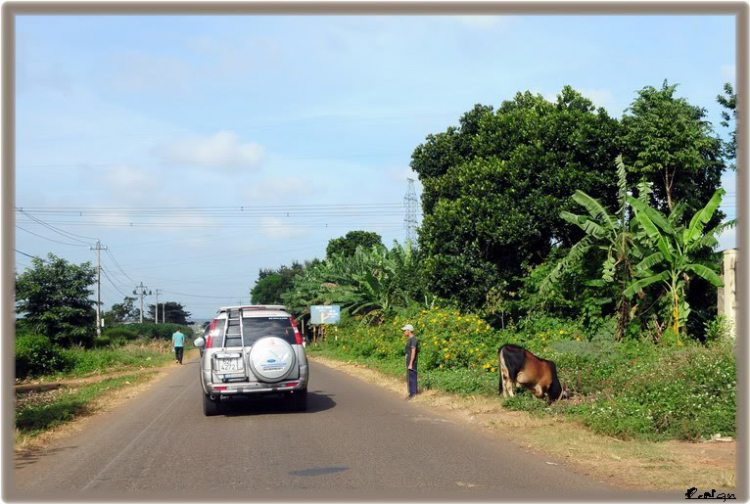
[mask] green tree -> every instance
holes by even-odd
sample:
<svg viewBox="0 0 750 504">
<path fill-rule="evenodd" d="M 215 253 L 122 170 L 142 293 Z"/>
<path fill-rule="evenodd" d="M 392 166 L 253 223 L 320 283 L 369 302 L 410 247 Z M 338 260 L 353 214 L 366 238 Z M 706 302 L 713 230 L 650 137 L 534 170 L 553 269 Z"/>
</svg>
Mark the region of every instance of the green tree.
<svg viewBox="0 0 750 504">
<path fill-rule="evenodd" d="M 190 312 L 186 311 L 183 304 L 176 302 L 159 303 L 159 323 L 171 323 L 183 325 L 187 325 L 192 323 L 190 320 L 191 316 Z M 155 305 L 148 305 L 148 318 L 151 322 L 155 320 Z M 164 314 L 164 320 L 162 320 L 162 314 Z"/>
<path fill-rule="evenodd" d="M 679 335 L 685 327 L 690 310 L 687 299 L 687 293 L 691 280 L 697 277 L 705 280 L 716 287 L 724 286 L 717 272 L 719 268 L 717 260 L 705 260 L 703 252 L 707 249 L 713 250 L 718 243 L 717 238 L 724 229 L 734 225 L 734 221 L 718 225 L 707 231 L 705 229 L 712 220 L 718 209 L 725 191 L 719 188 L 712 196 L 706 206 L 695 213 L 687 225 L 680 224 L 679 219 L 672 216 L 668 217 L 642 201 L 629 196 L 628 200 L 635 212 L 635 217 L 646 235 L 640 238 L 643 259 L 634 267 L 635 281 L 625 290 L 624 294 L 631 297 L 653 284 L 662 285 L 666 292 L 669 303 L 670 326 L 674 334 Z M 681 214 L 687 206 L 679 205 L 672 211 Z"/>
<path fill-rule="evenodd" d="M 726 128 L 730 128 L 730 121 L 734 121 L 734 130 L 730 132 L 730 140 L 724 144 L 727 157 L 732 160 L 736 159 L 736 122 L 737 118 L 736 101 L 736 96 L 733 87 L 730 83 L 725 83 L 724 88 L 725 96 L 719 95 L 717 97 L 718 103 L 723 106 L 725 110 L 721 111 L 722 119 L 721 125 Z M 729 166 L 733 169 L 736 169 L 736 165 L 733 163 Z"/>
<path fill-rule="evenodd" d="M 376 246 L 369 249 L 361 246 L 357 248 L 353 256 L 336 255 L 306 270 L 295 278 L 294 286 L 285 297 L 285 304 L 296 314 L 305 313 L 309 306 L 319 304 L 341 304 L 344 315 L 362 315 L 368 320 L 380 320 L 382 316 L 389 313 L 396 307 L 408 305 L 410 300 L 406 286 L 408 279 L 400 277 L 400 273 L 410 272 L 415 253 L 413 249 L 395 243 L 391 250 Z"/>
<path fill-rule="evenodd" d="M 103 318 L 107 327 L 108 327 L 120 322 L 134 322 L 139 320 L 139 310 L 135 305 L 136 298 L 126 296 L 122 303 L 117 303 L 113 304 L 110 310 L 104 313 Z"/>
<path fill-rule="evenodd" d="M 303 273 L 306 266 L 295 261 L 290 268 L 284 265 L 277 269 L 261 269 L 256 282 L 251 291 L 251 302 L 255 304 L 281 304 L 283 301 L 283 296 L 292 286 L 295 275 Z"/>
<path fill-rule="evenodd" d="M 704 206 L 721 184 L 721 175 L 725 168 L 722 156 L 723 147 L 720 139 L 715 136 L 711 123 L 706 118 L 707 112 L 703 108 L 691 105 L 686 99 L 675 97 L 676 85 L 668 85 L 665 80 L 660 90 L 648 85 L 638 92 L 638 96 L 626 112 L 622 120 L 623 130 L 623 155 L 626 165 L 641 180 L 652 181 L 654 189 L 653 197 L 658 209 L 665 213 L 671 211 L 676 201 L 684 202 L 687 212 L 693 213 Z"/>
<path fill-rule="evenodd" d="M 95 270 L 88 261 L 77 266 L 50 253 L 45 260 L 36 257 L 31 260 L 33 267 L 17 276 L 15 289 L 16 299 L 16 313 L 23 315 L 29 327 L 39 334 L 49 337 L 54 342 L 68 346 L 74 344 L 89 345 L 93 339 L 96 323 L 95 301 L 90 298 L 96 275 Z"/>
<path fill-rule="evenodd" d="M 430 138 L 416 149 L 412 157 L 412 166 L 424 184 L 423 203 L 424 217 L 419 239 L 425 254 L 424 276 L 436 295 L 456 300 L 462 308 L 471 309 L 483 305 L 490 289 L 504 283 L 513 291 L 526 267 L 543 263 L 554 244 L 569 246 L 581 238 L 582 233 L 568 226 L 560 216 L 560 211 L 573 209 L 569 189 L 575 187 L 601 198 L 604 204 L 614 203 L 617 191 L 610 168 L 618 150 L 620 132 L 618 121 L 567 85 L 553 104 L 529 92 L 517 94 L 513 100 L 503 102 L 495 113 L 490 107 L 477 106 L 462 118 L 462 127 Z"/>
<path fill-rule="evenodd" d="M 381 237 L 378 233 L 363 231 L 350 231 L 343 237 L 330 240 L 326 250 L 326 257 L 330 258 L 336 255 L 342 255 L 346 257 L 353 256 L 356 250 L 359 246 L 369 249 L 374 246 L 383 246 Z"/>
</svg>

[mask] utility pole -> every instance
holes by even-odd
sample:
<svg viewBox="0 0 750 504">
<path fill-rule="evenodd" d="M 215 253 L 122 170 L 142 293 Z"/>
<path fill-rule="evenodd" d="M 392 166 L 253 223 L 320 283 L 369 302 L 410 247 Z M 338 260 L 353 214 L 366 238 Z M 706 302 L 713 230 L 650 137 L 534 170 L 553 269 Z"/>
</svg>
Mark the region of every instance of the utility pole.
<svg viewBox="0 0 750 504">
<path fill-rule="evenodd" d="M 156 300 L 155 309 L 155 323 L 158 324 L 158 314 L 159 302 L 158 304 L 159 289 L 155 289 Z"/>
<path fill-rule="evenodd" d="M 140 285 L 136 287 L 132 294 L 139 295 L 140 299 L 140 323 L 143 323 L 143 308 L 144 310 L 143 298 L 146 294 L 150 295 L 153 293 L 150 291 L 146 291 L 147 287 L 143 285 L 143 282 L 140 282 Z"/>
<path fill-rule="evenodd" d="M 96 247 L 90 247 L 90 250 L 95 250 L 97 259 L 97 294 L 96 317 L 96 325 L 97 337 L 101 337 L 101 276 L 100 253 L 101 250 L 107 250 L 107 247 L 102 247 L 101 243 L 99 239 L 97 239 Z"/>
</svg>

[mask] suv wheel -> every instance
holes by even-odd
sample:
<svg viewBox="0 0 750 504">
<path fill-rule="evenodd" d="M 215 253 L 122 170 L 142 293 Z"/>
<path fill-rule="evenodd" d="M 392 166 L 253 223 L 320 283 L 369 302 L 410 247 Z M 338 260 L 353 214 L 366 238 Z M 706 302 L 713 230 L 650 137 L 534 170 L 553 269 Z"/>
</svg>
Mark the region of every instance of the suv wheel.
<svg viewBox="0 0 750 504">
<path fill-rule="evenodd" d="M 292 408 L 297 411 L 306 411 L 307 407 L 307 389 L 300 389 L 292 392 L 289 398 L 289 401 Z"/>
<path fill-rule="evenodd" d="M 203 411 L 205 416 L 213 416 L 219 413 L 219 400 L 212 400 L 207 394 L 203 394 Z"/>
</svg>

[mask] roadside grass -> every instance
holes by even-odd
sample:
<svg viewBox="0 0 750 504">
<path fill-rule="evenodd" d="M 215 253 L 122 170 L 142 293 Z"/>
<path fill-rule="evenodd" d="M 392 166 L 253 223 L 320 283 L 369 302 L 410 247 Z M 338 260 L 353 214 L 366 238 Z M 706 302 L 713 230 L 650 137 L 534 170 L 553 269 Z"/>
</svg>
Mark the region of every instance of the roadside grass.
<svg viewBox="0 0 750 504">
<path fill-rule="evenodd" d="M 705 346 L 691 342 L 681 347 L 659 347 L 647 342 L 618 343 L 606 340 L 585 341 L 577 334 L 573 340 L 562 340 L 564 329 L 555 329 L 525 343 L 526 334 L 489 335 L 490 345 L 475 335 L 471 347 L 480 348 L 482 367 L 462 357 L 458 345 L 450 341 L 452 334 L 445 332 L 424 338 L 425 360 L 420 353 L 420 386 L 427 390 L 433 389 L 465 396 L 481 395 L 491 397 L 506 409 L 524 411 L 538 417 L 554 416 L 578 422 L 596 433 L 624 440 L 631 439 L 662 441 L 671 439 L 697 441 L 719 434 L 724 437 L 736 437 L 736 359 L 733 343 L 725 342 Z M 513 338 L 556 363 L 561 380 L 575 396 L 571 399 L 557 402 L 551 406 L 520 390 L 514 398 L 498 399 L 499 375 L 486 356 L 497 341 Z M 401 379 L 405 372 L 403 346 L 398 334 L 388 335 L 389 328 L 368 332 L 360 329 L 350 332 L 342 326 L 335 338 L 307 347 L 310 353 L 340 360 L 353 361 Z M 430 343 L 446 358 L 442 362 L 429 347 Z"/>
<path fill-rule="evenodd" d="M 174 360 L 171 342 L 142 337 L 122 346 L 86 349 L 76 347 L 59 350 L 67 363 L 66 370 L 35 377 L 20 381 L 16 383 L 61 381 L 66 379 L 86 377 L 93 375 L 161 367 L 168 364 Z M 194 347 L 191 342 L 186 342 L 185 353 L 185 358 L 189 358 Z"/>
<path fill-rule="evenodd" d="M 96 402 L 117 390 L 145 383 L 153 378 L 153 373 L 147 374 L 129 375 L 107 379 L 97 383 L 85 385 L 75 389 L 60 389 L 46 392 L 21 394 L 16 394 L 15 423 L 15 439 L 16 447 L 22 447 L 40 435 L 67 423 L 79 417 L 89 415 L 97 409 Z"/>
<path fill-rule="evenodd" d="M 642 489 L 685 489 L 692 486 L 703 488 L 734 488 L 736 484 L 735 449 L 737 443 L 690 443 L 682 441 L 655 442 L 645 439 L 624 440 L 594 432 L 580 422 L 570 421 L 559 415 L 545 415 L 538 410 L 530 412 L 508 409 L 498 397 L 485 394 L 458 394 L 432 388 L 426 388 L 415 400 L 417 404 L 430 406 L 447 416 L 470 424 L 486 433 L 500 436 L 557 464 L 570 464 L 582 471 L 619 486 Z M 406 388 L 402 362 L 376 366 L 369 361 L 330 351 L 312 345 L 307 347 L 311 358 L 323 364 L 405 396 Z M 532 404 L 540 405 L 544 402 L 534 399 Z M 420 388 L 423 383 L 420 372 Z"/>
</svg>

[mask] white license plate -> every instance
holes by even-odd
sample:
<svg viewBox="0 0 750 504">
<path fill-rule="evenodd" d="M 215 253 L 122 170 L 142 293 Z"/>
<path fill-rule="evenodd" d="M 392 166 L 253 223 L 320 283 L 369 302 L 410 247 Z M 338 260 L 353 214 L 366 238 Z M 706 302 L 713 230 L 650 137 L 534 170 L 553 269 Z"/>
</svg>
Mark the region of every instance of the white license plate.
<svg viewBox="0 0 750 504">
<path fill-rule="evenodd" d="M 234 358 L 227 359 L 219 359 L 219 371 L 237 371 L 243 369 L 240 363 L 240 359 Z"/>
</svg>

